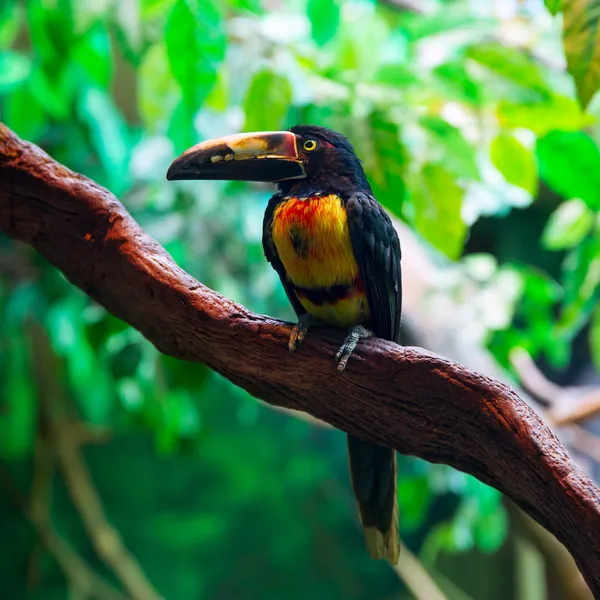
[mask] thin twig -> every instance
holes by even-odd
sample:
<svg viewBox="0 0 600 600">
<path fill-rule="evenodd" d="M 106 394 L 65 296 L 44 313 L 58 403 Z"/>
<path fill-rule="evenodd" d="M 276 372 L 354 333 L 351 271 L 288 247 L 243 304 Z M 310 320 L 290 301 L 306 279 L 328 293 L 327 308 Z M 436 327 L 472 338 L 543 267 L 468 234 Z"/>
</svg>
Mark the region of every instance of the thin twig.
<svg viewBox="0 0 600 600">
<path fill-rule="evenodd" d="M 553 536 L 511 502 L 506 502 L 505 505 L 513 523 L 525 534 L 543 556 L 546 562 L 548 574 L 555 587 L 561 590 L 565 598 L 572 600 L 593 600 L 593 596 L 576 565 L 566 548 Z"/>
<path fill-rule="evenodd" d="M 39 419 L 38 429 L 34 449 L 34 469 L 32 485 L 29 498 L 29 509 L 33 519 L 37 522 L 50 523 L 50 515 L 51 488 L 55 464 L 55 457 L 50 446 L 46 443 L 43 420 Z M 33 589 L 38 586 L 39 572 L 39 560 L 42 547 L 41 540 L 37 540 L 32 550 L 28 566 L 27 580 L 29 589 Z"/>
<path fill-rule="evenodd" d="M 46 334 L 37 324 L 30 322 L 28 328 L 32 341 L 35 368 L 38 379 L 38 392 L 41 406 L 47 419 L 50 438 L 70 496 L 80 516 L 95 549 L 99 556 L 114 573 L 133 600 L 162 600 L 161 596 L 154 588 L 133 556 L 127 551 L 117 530 L 108 522 L 99 496 L 81 453 L 79 446 L 81 428 L 74 427 L 68 416 L 69 412 L 64 400 L 64 394 L 56 380 L 52 354 Z"/>
<path fill-rule="evenodd" d="M 0 481 L 15 506 L 20 509 L 27 520 L 31 523 L 39 538 L 55 558 L 68 581 L 73 585 L 82 590 L 86 590 L 88 594 L 99 600 L 130 600 L 98 575 L 55 531 L 52 526 L 45 518 L 43 514 L 34 515 L 30 509 L 27 500 L 14 483 L 7 469 L 0 465 Z"/>
</svg>

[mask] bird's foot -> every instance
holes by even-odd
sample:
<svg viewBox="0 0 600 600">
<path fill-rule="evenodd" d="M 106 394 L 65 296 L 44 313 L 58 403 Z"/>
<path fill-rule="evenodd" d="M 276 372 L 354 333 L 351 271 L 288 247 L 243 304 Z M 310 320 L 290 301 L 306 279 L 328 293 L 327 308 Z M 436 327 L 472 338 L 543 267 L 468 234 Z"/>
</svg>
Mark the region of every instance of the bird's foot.
<svg viewBox="0 0 600 600">
<path fill-rule="evenodd" d="M 360 339 L 369 337 L 373 334 L 362 325 L 355 325 L 350 328 L 348 334 L 338 352 L 336 356 L 337 370 L 340 372 L 344 370 L 350 357 L 355 349 L 357 344 Z"/>
<path fill-rule="evenodd" d="M 299 317 L 298 323 L 293 328 L 289 340 L 288 347 L 290 352 L 293 352 L 304 340 L 310 328 L 319 322 L 319 320 L 306 312 Z"/>
</svg>

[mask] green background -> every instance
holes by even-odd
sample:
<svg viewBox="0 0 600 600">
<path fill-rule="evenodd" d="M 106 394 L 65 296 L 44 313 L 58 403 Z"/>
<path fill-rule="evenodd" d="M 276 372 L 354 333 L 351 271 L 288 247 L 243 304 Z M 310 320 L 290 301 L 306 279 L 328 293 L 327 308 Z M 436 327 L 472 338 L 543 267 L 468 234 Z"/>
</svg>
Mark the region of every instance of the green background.
<svg viewBox="0 0 600 600">
<path fill-rule="evenodd" d="M 556 2 L 455 0 L 422 2 L 338 0 L 101 0 L 0 0 L 0 119 L 20 136 L 42 146 L 53 158 L 107 186 L 183 268 L 209 286 L 259 312 L 290 320 L 294 317 L 276 276 L 264 259 L 260 240 L 262 216 L 271 187 L 225 182 L 165 182 L 166 169 L 176 155 L 198 140 L 240 131 L 278 129 L 302 122 L 331 127 L 349 136 L 364 164 L 377 198 L 396 217 L 407 223 L 437 268 L 436 297 L 455 302 L 473 306 L 481 353 L 489 349 L 511 378 L 510 350 L 523 346 L 559 384 L 572 384 L 596 378 L 600 362 L 600 159 L 596 101 L 584 113 L 575 93 L 588 103 L 595 85 L 583 46 L 569 46 L 569 28 L 565 34 L 569 74 L 561 41 L 561 16 L 550 16 Z M 94 543 L 98 523 L 87 529 L 68 485 L 61 452 L 81 457 L 107 518 L 158 593 L 170 600 L 231 599 L 397 599 L 413 597 L 399 573 L 367 558 L 349 486 L 344 435 L 266 407 L 201 366 L 182 363 L 160 355 L 142 336 L 98 307 L 29 248 L 0 237 L 0 599 L 108 598 L 95 583 L 87 592 L 68 572 L 82 558 L 94 576 L 123 591 L 123 577 Z M 550 598 L 543 558 L 509 517 L 500 494 L 464 474 L 412 458 L 398 458 L 402 538 L 450 600 Z M 42 521 L 77 557 L 37 542 Z M 33 498 L 43 517 L 32 516 L 28 508 Z"/>
</svg>

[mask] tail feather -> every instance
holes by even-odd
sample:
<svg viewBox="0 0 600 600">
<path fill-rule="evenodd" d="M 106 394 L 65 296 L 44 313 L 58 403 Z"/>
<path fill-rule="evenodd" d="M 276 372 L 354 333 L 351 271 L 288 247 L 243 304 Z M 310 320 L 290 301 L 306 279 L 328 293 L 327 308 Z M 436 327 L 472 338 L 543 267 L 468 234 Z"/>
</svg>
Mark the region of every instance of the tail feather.
<svg viewBox="0 0 600 600">
<path fill-rule="evenodd" d="M 348 435 L 348 445 L 351 481 L 358 504 L 359 516 L 363 527 L 367 549 L 372 558 L 377 559 L 385 558 L 392 564 L 398 564 L 400 545 L 398 528 L 399 524 L 399 513 L 397 501 L 396 486 L 397 467 L 395 451 Z"/>
</svg>

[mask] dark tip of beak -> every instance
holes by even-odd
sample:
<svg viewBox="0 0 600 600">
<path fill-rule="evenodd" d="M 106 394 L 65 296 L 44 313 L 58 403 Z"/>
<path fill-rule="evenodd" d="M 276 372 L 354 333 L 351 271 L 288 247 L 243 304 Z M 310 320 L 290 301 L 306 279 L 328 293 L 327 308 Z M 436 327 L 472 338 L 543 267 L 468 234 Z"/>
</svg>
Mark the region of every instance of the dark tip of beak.
<svg viewBox="0 0 600 600">
<path fill-rule="evenodd" d="M 215 178 L 214 167 L 217 163 L 215 159 L 223 160 L 225 156 L 233 156 L 233 151 L 227 144 L 223 143 L 212 147 L 211 146 L 210 151 L 190 151 L 186 152 L 176 159 L 170 166 L 167 172 L 166 178 L 171 181 L 176 180 L 210 179 Z"/>
</svg>

